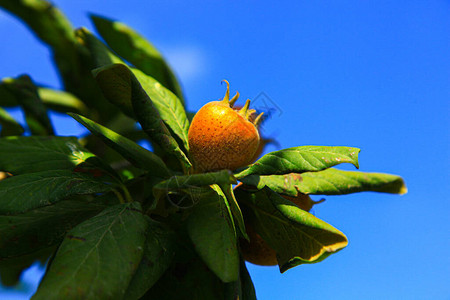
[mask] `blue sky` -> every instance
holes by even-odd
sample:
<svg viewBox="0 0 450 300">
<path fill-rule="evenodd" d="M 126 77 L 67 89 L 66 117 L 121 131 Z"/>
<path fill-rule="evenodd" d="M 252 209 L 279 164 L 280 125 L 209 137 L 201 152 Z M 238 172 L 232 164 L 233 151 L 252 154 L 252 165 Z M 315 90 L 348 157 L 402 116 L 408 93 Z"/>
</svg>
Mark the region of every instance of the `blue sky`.
<svg viewBox="0 0 450 300">
<path fill-rule="evenodd" d="M 142 33 L 158 47 L 178 74 L 183 86 L 190 110 L 198 110 L 204 103 L 223 97 L 225 87 L 219 83 L 223 79 L 230 80 L 232 93 L 238 89 L 242 100 L 251 99 L 264 92 L 277 110 L 264 126 L 264 134 L 277 138 L 283 148 L 302 145 L 343 145 L 361 147 L 360 166 L 361 171 L 385 172 L 403 175 L 410 193 L 403 196 L 367 193 L 327 198 L 326 202 L 315 207 L 314 214 L 344 232 L 349 239 L 349 247 L 318 264 L 301 266 L 280 274 L 276 267 L 249 266 L 260 299 L 449 299 L 450 247 L 449 193 L 450 141 L 450 1 L 421 1 L 273 1 L 220 2 L 204 1 L 86 1 L 53 1 L 62 9 L 76 27 L 84 26 L 93 30 L 86 13 L 91 12 L 123 21 Z M 0 51 L 0 77 L 15 76 L 27 72 L 38 82 L 59 87 L 59 80 L 51 64 L 48 50 L 35 39 L 23 25 L 0 10 L 0 35 L 3 41 Z M 76 135 L 84 131 L 79 126 L 55 114 L 54 119 L 64 125 L 57 133 L 64 135 Z"/>
</svg>

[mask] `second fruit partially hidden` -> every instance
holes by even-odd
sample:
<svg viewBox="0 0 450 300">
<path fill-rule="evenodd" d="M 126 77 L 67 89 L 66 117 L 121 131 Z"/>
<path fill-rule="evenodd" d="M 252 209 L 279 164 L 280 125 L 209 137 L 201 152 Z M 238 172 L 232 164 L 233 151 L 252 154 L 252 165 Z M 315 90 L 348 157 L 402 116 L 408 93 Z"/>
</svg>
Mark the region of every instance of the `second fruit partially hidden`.
<svg viewBox="0 0 450 300">
<path fill-rule="evenodd" d="M 244 239 L 240 239 L 240 247 L 242 255 L 245 260 L 249 262 L 257 265 L 268 266 L 273 266 L 278 264 L 275 250 L 270 247 L 267 243 L 254 229 L 250 224 L 246 223 L 246 231 L 249 237 L 249 241 Z M 319 203 L 325 200 L 315 201 L 312 200 L 309 195 L 303 194 L 299 192 L 297 196 L 293 197 L 279 194 L 284 198 L 290 201 L 294 204 L 301 209 L 309 212 L 314 205 Z"/>
<path fill-rule="evenodd" d="M 224 99 L 220 101 L 213 101 L 206 104 L 197 112 L 192 121 L 188 134 L 188 138 L 190 150 L 190 155 L 194 162 L 195 166 L 197 172 L 205 172 L 226 169 L 234 170 L 247 165 L 251 163 L 260 143 L 260 137 L 257 128 L 259 122 L 261 121 L 262 113 L 252 121 L 250 117 L 256 111 L 249 109 L 250 101 L 249 99 L 240 111 L 236 111 L 232 108 L 239 96 L 238 92 L 230 101 L 229 94 L 229 83 L 225 81 L 227 85 L 227 90 Z"/>
</svg>

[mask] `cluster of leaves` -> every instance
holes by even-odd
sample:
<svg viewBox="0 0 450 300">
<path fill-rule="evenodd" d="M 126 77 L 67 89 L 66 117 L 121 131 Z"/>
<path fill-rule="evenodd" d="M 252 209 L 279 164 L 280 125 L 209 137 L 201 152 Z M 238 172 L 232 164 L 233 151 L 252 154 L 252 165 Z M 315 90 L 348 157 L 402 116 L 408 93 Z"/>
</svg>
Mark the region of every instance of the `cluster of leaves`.
<svg viewBox="0 0 450 300">
<path fill-rule="evenodd" d="M 255 291 L 239 249 L 239 240 L 248 238 L 244 223 L 251 225 L 277 253 L 281 272 L 300 264 L 318 262 L 348 245 L 343 233 L 282 197 L 303 194 L 333 195 L 367 191 L 402 193 L 407 191 L 401 178 L 393 175 L 344 171 L 330 168 L 341 163 L 350 163 L 358 167 L 359 148 L 304 146 L 269 153 L 242 170 L 192 174 L 187 135 L 191 113 L 187 113 L 181 89 L 172 71 L 154 46 L 127 25 L 97 16 L 91 18 L 104 43 L 84 28 L 74 30 L 59 10 L 44 0 L 0 0 L 0 6 L 21 19 L 50 50 L 63 83 L 63 90 L 56 90 L 37 84 L 27 75 L 3 79 L 0 85 L 0 273 L 3 284 L 15 285 L 22 271 L 35 261 L 48 262 L 46 273 L 33 299 L 93 298 L 98 299 L 231 299 L 255 299 Z M 49 111 L 67 113 L 92 133 L 82 138 L 57 136 L 49 117 Z M 4 108 L 18 107 L 24 112 L 26 124 L 22 126 Z M 149 140 L 154 150 L 149 152 L 137 143 L 142 140 Z M 233 191 L 233 185 L 239 181 L 252 188 Z"/>
</svg>

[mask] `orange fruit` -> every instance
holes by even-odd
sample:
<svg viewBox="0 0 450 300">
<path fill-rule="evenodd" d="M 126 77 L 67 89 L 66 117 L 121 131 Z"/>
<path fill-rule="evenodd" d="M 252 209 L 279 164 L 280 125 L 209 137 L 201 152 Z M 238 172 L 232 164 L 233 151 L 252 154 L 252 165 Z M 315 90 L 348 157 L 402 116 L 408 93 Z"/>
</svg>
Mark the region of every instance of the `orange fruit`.
<svg viewBox="0 0 450 300">
<path fill-rule="evenodd" d="M 249 109 L 250 100 L 238 111 L 234 110 L 233 105 L 239 96 L 238 92 L 230 101 L 229 96 L 229 85 L 227 81 L 227 90 L 223 101 L 212 101 L 203 106 L 195 115 L 191 123 L 188 134 L 188 138 L 190 150 L 190 156 L 194 163 L 197 172 L 205 172 L 226 169 L 234 170 L 247 165 L 252 162 L 254 156 L 258 149 L 260 142 L 260 137 L 257 128 L 257 126 L 261 119 L 261 115 L 257 117 L 252 121 L 250 117 L 256 111 Z"/>
</svg>

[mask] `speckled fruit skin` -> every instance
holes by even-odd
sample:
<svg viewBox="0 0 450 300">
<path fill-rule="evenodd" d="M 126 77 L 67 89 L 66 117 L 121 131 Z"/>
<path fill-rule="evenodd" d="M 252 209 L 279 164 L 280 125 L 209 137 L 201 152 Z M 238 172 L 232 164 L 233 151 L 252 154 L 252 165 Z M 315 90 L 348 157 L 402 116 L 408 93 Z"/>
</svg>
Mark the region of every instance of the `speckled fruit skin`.
<svg viewBox="0 0 450 300">
<path fill-rule="evenodd" d="M 190 149 L 190 155 L 193 160 L 198 172 L 215 171 L 225 169 L 233 170 L 247 165 L 252 162 L 252 159 L 258 148 L 260 141 L 259 133 L 255 125 L 246 119 L 224 102 L 220 101 L 214 101 L 206 104 L 197 112 L 193 119 L 188 133 L 188 137 Z"/>
</svg>

